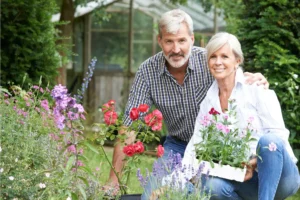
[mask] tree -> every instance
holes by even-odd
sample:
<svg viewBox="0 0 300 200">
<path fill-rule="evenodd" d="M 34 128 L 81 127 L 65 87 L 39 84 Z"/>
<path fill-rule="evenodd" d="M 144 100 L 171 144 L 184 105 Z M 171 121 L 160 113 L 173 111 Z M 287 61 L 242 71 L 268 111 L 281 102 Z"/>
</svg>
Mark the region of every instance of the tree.
<svg viewBox="0 0 300 200">
<path fill-rule="evenodd" d="M 56 50 L 55 41 L 55 31 L 53 23 L 50 22 L 53 13 L 55 13 L 56 6 L 53 0 L 2 0 L 1 21 L 1 86 L 8 86 L 8 82 L 10 82 L 18 85 L 22 84 L 24 75 L 27 75 L 26 81 L 27 83 L 38 84 L 41 76 L 44 84 L 51 83 L 57 74 L 57 68 L 59 64 L 59 56 Z"/>
<path fill-rule="evenodd" d="M 248 0 L 239 1 L 239 10 L 229 6 L 224 6 L 227 19 L 227 24 L 231 24 L 228 28 L 229 32 L 236 34 L 241 42 L 245 59 L 245 68 L 247 71 L 260 72 L 266 76 L 270 84 L 270 88 L 275 90 L 280 102 L 285 123 L 291 134 L 290 140 L 297 155 L 299 160 L 300 150 L 300 90 L 299 92 L 300 80 L 299 76 L 300 72 L 300 3 L 296 0 L 264 0 L 262 1 Z"/>
</svg>

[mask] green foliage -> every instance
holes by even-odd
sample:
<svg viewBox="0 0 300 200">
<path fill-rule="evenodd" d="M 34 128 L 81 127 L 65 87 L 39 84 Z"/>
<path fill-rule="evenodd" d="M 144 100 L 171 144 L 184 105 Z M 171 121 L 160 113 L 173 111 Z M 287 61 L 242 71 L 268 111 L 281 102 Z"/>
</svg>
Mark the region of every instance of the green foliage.
<svg viewBox="0 0 300 200">
<path fill-rule="evenodd" d="M 55 4 L 55 0 L 29 0 L 25 1 L 21 0 L 3 0 L 1 3 L 1 47 L 1 86 L 8 86 L 8 82 L 12 82 L 16 85 L 20 85 L 25 74 L 28 76 L 26 83 L 38 84 L 40 78 L 42 75 L 44 85 L 53 81 L 57 74 L 57 69 L 60 59 L 56 50 L 55 41 L 55 31 L 53 23 L 51 21 L 52 14 L 56 12 Z"/>
<path fill-rule="evenodd" d="M 270 84 L 270 88 L 275 90 L 280 102 L 285 123 L 291 134 L 290 140 L 299 160 L 300 152 L 300 105 L 300 92 L 299 88 L 300 84 L 300 67 L 299 69 L 300 61 L 300 5 L 299 1 L 275 0 L 266 0 L 258 2 L 254 0 L 239 1 L 234 5 L 226 1 L 228 5 L 223 5 L 228 25 L 228 31 L 237 35 L 242 44 L 245 60 L 245 70 L 252 72 L 261 72 L 268 80 Z"/>
</svg>

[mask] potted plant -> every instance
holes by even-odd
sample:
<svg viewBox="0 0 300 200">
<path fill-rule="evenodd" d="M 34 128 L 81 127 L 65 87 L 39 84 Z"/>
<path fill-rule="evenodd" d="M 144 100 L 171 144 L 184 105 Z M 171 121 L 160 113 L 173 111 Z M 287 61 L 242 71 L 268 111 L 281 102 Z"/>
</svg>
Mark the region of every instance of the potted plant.
<svg viewBox="0 0 300 200">
<path fill-rule="evenodd" d="M 257 139 L 252 138 L 252 132 L 255 131 L 252 127 L 253 118 L 249 118 L 247 122 L 247 126 L 242 128 L 238 127 L 237 125 L 235 100 L 229 100 L 229 111 L 222 115 L 212 107 L 208 114 L 208 115 L 203 116 L 200 123 L 202 124 L 200 131 L 202 141 L 194 146 L 199 162 L 204 162 L 206 166 L 202 173 L 205 173 L 209 170 L 210 175 L 232 180 L 243 182 L 246 172 L 246 163 L 248 162 L 250 150 L 249 144 Z"/>
</svg>

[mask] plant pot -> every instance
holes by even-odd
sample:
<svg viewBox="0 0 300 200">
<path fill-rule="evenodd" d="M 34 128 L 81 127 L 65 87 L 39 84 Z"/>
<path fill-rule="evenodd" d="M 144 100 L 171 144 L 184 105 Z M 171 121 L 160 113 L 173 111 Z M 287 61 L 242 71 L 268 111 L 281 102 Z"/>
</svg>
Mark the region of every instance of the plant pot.
<svg viewBox="0 0 300 200">
<path fill-rule="evenodd" d="M 227 165 L 222 165 L 215 163 L 214 164 L 214 169 L 209 162 L 205 161 L 201 161 L 201 163 L 205 162 L 205 166 L 202 172 L 203 174 L 207 174 L 207 172 L 208 172 L 210 176 L 214 176 L 230 180 L 234 180 L 239 182 L 243 182 L 246 172 L 246 168 L 238 168 Z M 208 171 L 209 169 L 209 173 Z"/>
<path fill-rule="evenodd" d="M 121 195 L 120 200 L 141 200 L 141 194 L 127 194 L 125 195 Z"/>
</svg>

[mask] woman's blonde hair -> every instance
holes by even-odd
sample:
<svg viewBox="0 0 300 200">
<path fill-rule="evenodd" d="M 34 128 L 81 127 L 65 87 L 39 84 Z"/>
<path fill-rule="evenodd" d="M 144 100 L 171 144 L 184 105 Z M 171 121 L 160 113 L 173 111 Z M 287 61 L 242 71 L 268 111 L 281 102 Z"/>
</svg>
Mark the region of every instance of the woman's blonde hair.
<svg viewBox="0 0 300 200">
<path fill-rule="evenodd" d="M 207 54 L 207 59 L 209 60 L 212 54 L 222 47 L 226 44 L 230 47 L 234 54 L 237 59 L 240 59 L 240 64 L 242 64 L 244 60 L 243 54 L 240 43 L 236 36 L 226 32 L 221 32 L 216 34 L 211 38 L 206 46 Z"/>
</svg>

